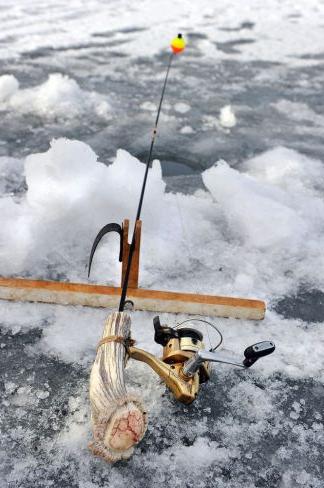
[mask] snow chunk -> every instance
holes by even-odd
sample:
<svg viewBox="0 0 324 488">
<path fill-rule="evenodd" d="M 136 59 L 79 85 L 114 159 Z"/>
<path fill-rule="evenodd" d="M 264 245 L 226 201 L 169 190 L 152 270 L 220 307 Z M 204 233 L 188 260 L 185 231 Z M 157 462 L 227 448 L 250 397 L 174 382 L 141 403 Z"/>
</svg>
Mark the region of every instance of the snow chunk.
<svg viewBox="0 0 324 488">
<path fill-rule="evenodd" d="M 302 121 L 309 121 L 312 125 L 316 125 L 320 127 L 324 127 L 324 116 L 315 112 L 305 103 L 299 102 L 295 102 L 288 100 L 282 99 L 277 102 L 272 104 L 275 109 L 284 114 L 291 119 L 299 122 Z"/>
<path fill-rule="evenodd" d="M 324 284 L 320 271 L 324 265 L 324 259 L 322 251 L 324 244 L 324 167 L 322 163 L 289 149 L 278 147 L 257 156 L 243 163 L 238 171 L 232 168 L 224 161 L 220 161 L 202 174 L 204 183 L 219 206 L 232 237 L 237 243 L 233 252 L 238 253 L 237 258 L 231 257 L 231 266 L 236 267 L 236 276 L 234 280 L 234 288 L 240 293 L 253 289 L 259 294 L 262 288 L 269 294 L 273 283 L 272 293 L 276 295 L 291 293 L 287 289 L 296 290 L 299 283 L 315 283 L 311 286 L 323 288 Z"/>
<path fill-rule="evenodd" d="M 92 112 L 103 118 L 109 118 L 110 107 L 107 101 L 104 97 L 93 92 L 87 92 L 81 89 L 77 82 L 65 75 L 58 73 L 49 74 L 48 80 L 42 84 L 32 88 L 22 89 L 18 89 L 19 85 L 17 80 L 12 76 L 8 82 L 7 77 L 3 83 L 5 85 L 2 91 L 8 95 L 5 98 L 1 97 L 1 77 L 0 80 L 0 102 L 3 102 L 0 109 L 5 110 L 13 110 L 23 114 L 28 114 L 32 113 L 42 117 L 51 118 L 58 117 L 64 119 L 68 119 L 76 117 L 88 112 Z"/>
<path fill-rule="evenodd" d="M 148 101 L 144 101 L 140 106 L 141 109 L 147 111 L 151 112 L 155 112 L 157 111 L 157 107 L 155 103 Z"/>
<path fill-rule="evenodd" d="M 6 101 L 8 99 L 12 96 L 18 91 L 19 87 L 19 83 L 17 79 L 12 75 L 2 75 L 4 76 L 0 76 L 0 102 Z"/>
<path fill-rule="evenodd" d="M 180 133 L 183 134 L 193 134 L 194 132 L 193 128 L 190 126 L 185 126 L 181 128 Z"/>
<path fill-rule="evenodd" d="M 0 158 L 0 194 L 9 193 L 15 191 L 22 185 L 24 179 L 23 176 L 23 167 L 22 160 L 17 159 L 9 157 L 4 156 Z"/>
<path fill-rule="evenodd" d="M 18 202 L 12 197 L 0 198 L 0 209 L 2 217 L 2 232 L 0 238 L 1 272 L 8 274 L 23 269 L 29 259 L 28 266 L 43 270 L 56 263 L 58 272 L 66 270 L 79 269 L 80 275 L 71 279 L 84 279 L 86 257 L 94 237 L 109 218 L 120 221 L 125 217 L 133 214 L 133 202 L 138 200 L 138 193 L 145 169 L 144 165 L 124 151 L 118 150 L 116 160 L 108 167 L 97 161 L 97 157 L 89 146 L 81 142 L 59 139 L 53 141 L 48 152 L 28 156 L 25 161 L 25 172 L 28 191 Z M 160 164 L 154 160 L 150 173 L 150 182 L 146 195 L 147 206 L 143 211 L 147 223 L 151 223 L 153 229 L 159 228 L 168 217 L 166 210 L 162 219 L 157 220 L 152 208 L 157 209 L 168 206 L 163 199 L 165 185 L 163 181 Z M 110 245 L 108 249 L 103 246 L 103 252 L 106 252 L 104 269 L 111 278 L 119 274 L 119 264 Z M 168 262 L 173 248 L 165 250 Z M 116 246 L 117 241 L 113 241 L 113 250 Z M 72 264 L 79 262 L 77 268 Z M 157 210 L 158 214 L 164 212 Z"/>
<path fill-rule="evenodd" d="M 219 121 L 222 127 L 225 128 L 233 128 L 236 124 L 237 123 L 235 114 L 231 106 L 232 105 L 226 105 L 221 109 L 220 113 L 220 117 Z"/>
<path fill-rule="evenodd" d="M 94 175 L 95 171 L 93 171 L 97 161 L 97 157 L 90 147 L 82 142 L 74 141 L 67 141 L 64 139 L 58 139 L 51 142 L 51 149 L 46 153 L 35 154 L 26 158 L 25 165 L 25 170 L 26 180 L 28 187 L 27 199 L 30 206 L 38 208 L 40 212 L 45 207 L 50 216 L 54 216 L 63 212 L 69 212 L 72 207 L 78 205 L 84 193 L 93 191 Z M 103 172 L 105 168 L 103 165 L 98 165 L 97 172 Z M 96 177 L 100 177 L 98 173 Z"/>
<path fill-rule="evenodd" d="M 283 192 L 279 189 L 266 184 L 257 183 L 255 179 L 248 175 L 240 173 L 229 167 L 226 162 L 222 161 L 203 173 L 203 182 L 220 204 L 233 230 L 239 234 L 247 244 L 262 248 L 266 248 L 276 245 L 289 245 L 291 241 L 297 235 L 304 237 L 307 227 L 305 222 L 300 218 Z"/>
<path fill-rule="evenodd" d="M 10 381 L 6 381 L 8 382 L 4 382 L 4 383 L 5 392 L 8 394 L 13 394 L 16 390 L 19 387 L 16 384 Z"/>
<path fill-rule="evenodd" d="M 310 195 L 316 196 L 319 191 L 324 192 L 324 170 L 322 161 L 312 159 L 291 149 L 280 146 L 254 157 L 243 163 L 242 169 L 261 182 L 265 182 L 273 184 L 292 193 L 298 193 L 302 195 L 306 193 Z"/>
<path fill-rule="evenodd" d="M 191 109 L 190 105 L 187 104 L 182 102 L 179 102 L 174 105 L 174 107 L 175 111 L 179 113 L 185 114 L 186 113 Z"/>
<path fill-rule="evenodd" d="M 35 394 L 37 398 L 41 400 L 45 399 L 49 397 L 49 392 L 47 391 L 41 390 L 37 390 Z"/>
<path fill-rule="evenodd" d="M 231 448 L 220 446 L 217 442 L 211 441 L 207 438 L 202 437 L 198 437 L 192 446 L 178 446 L 172 449 L 173 457 L 172 461 L 178 471 L 184 470 L 188 473 L 197 473 L 197 465 L 201 471 L 201 469 L 205 469 L 216 464 L 219 466 L 225 466 L 233 458 L 237 455 L 237 451 L 235 447 Z M 168 452 L 167 451 L 160 454 L 159 459 L 160 463 L 166 464 L 170 461 Z"/>
<path fill-rule="evenodd" d="M 324 167 L 320 162 L 285 148 L 277 148 L 244 162 L 238 171 L 222 161 L 203 173 L 203 180 L 209 192 L 200 190 L 193 195 L 166 193 L 159 162 L 155 161 L 150 171 L 143 213 L 146 237 L 143 241 L 143 259 L 141 267 L 141 281 L 143 286 L 196 292 L 267 297 L 294 292 L 299 282 L 323 286 L 324 207 L 323 198 Z M 115 159 L 110 166 L 103 165 L 89 146 L 79 141 L 56 139 L 46 153 L 28 155 L 25 161 L 25 172 L 28 190 L 18 198 L 7 195 L 0 199 L 2 230 L 0 237 L 0 274 L 27 273 L 33 276 L 57 279 L 57 275 L 73 281 L 84 281 L 86 277 L 86 265 L 93 240 L 101 227 L 110 221 L 120 222 L 127 216 L 132 216 L 142 182 L 145 166 L 125 151 L 119 150 Z M 98 249 L 93 265 L 91 278 L 98 282 L 119 283 L 118 240 L 109 236 Z M 195 221 L 195 232 L 190 231 Z"/>
</svg>

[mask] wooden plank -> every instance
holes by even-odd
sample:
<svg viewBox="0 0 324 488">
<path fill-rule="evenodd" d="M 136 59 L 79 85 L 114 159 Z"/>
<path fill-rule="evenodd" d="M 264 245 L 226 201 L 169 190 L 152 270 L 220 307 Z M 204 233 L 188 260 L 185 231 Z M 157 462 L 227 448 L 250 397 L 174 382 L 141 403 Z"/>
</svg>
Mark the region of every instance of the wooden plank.
<svg viewBox="0 0 324 488">
<path fill-rule="evenodd" d="M 198 314 L 209 316 L 216 316 L 258 320 L 263 319 L 265 314 L 265 302 L 258 300 L 230 297 L 215 296 L 142 289 L 141 288 L 133 289 L 128 290 L 127 298 L 135 302 L 135 309 L 159 312 Z M 18 301 L 51 303 L 69 305 L 80 305 L 94 307 L 114 308 L 118 306 L 121 291 L 120 287 L 111 287 L 100 285 L 34 280 L 15 278 L 0 278 L 0 299 Z"/>
</svg>

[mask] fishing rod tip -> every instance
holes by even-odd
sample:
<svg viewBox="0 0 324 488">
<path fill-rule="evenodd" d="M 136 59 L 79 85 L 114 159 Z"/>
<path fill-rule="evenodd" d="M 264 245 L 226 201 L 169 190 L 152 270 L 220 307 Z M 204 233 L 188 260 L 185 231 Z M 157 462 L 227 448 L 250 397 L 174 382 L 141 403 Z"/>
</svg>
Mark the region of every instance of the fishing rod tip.
<svg viewBox="0 0 324 488">
<path fill-rule="evenodd" d="M 173 51 L 174 54 L 178 54 L 184 50 L 186 45 L 186 44 L 181 33 L 178 33 L 177 37 L 174 38 L 171 43 L 171 47 Z"/>
</svg>

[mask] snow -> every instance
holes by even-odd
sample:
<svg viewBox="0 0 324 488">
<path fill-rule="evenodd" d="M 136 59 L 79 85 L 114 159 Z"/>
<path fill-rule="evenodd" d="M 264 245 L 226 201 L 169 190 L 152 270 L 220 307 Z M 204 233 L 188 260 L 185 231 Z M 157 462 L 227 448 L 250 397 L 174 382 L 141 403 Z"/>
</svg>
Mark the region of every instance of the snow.
<svg viewBox="0 0 324 488">
<path fill-rule="evenodd" d="M 270 186 L 263 182 L 255 184 L 255 180 L 249 175 L 239 173 L 230 167 L 226 162 L 220 161 L 217 165 L 205 171 L 203 175 L 204 183 L 216 200 L 220 203 L 230 227 L 249 246 L 262 249 L 273 248 L 278 245 L 282 248 L 290 244 L 291 240 L 299 234 L 301 240 L 303 241 L 307 230 L 306 223 L 301 220 L 295 210 L 294 202 L 289 203 L 289 197 L 274 186 Z"/>
<path fill-rule="evenodd" d="M 195 250 L 182 248 L 181 228 L 188 229 L 195 214 L 197 236 L 192 236 L 193 242 L 199 241 L 207 264 L 215 249 L 219 250 L 218 263 L 225 263 L 229 283 L 221 284 L 218 276 L 218 267 L 210 267 L 205 286 L 212 290 L 212 282 L 218 281 L 216 292 L 230 290 L 232 294 L 244 294 L 273 300 L 272 294 L 289 294 L 295 290 L 296 281 L 306 280 L 323 287 L 323 277 L 318 264 L 323 246 L 324 210 L 317 181 L 323 181 L 323 164 L 284 148 L 278 148 L 244 162 L 241 172 L 231 168 L 222 160 L 203 173 L 203 180 L 212 197 L 202 191 L 190 196 L 166 193 L 159 162 L 155 161 L 149 174 L 150 182 L 145 201 L 144 219 L 145 225 L 143 244 L 143 277 L 155 282 L 162 288 L 184 281 L 187 292 L 197 290 L 197 276 L 191 271 L 189 258 Z M 48 152 L 28 156 L 25 161 L 25 173 L 28 189 L 18 202 L 11 196 L 1 199 L 1 207 L 7 211 L 3 216 L 3 225 L 7 230 L 1 250 L 5 267 L 3 274 L 33 272 L 36 268 L 46 274 L 46 267 L 58 258 L 57 268 L 68 277 L 85 281 L 85 268 L 91 243 L 98 229 L 106 223 L 107 215 L 117 222 L 125 215 L 131 215 L 132 203 L 137 198 L 144 167 L 138 160 L 125 151 L 118 151 L 115 161 L 108 167 L 102 164 L 90 147 L 80 141 L 60 139 L 52 141 Z M 319 348 L 313 349 L 313 344 L 321 342 L 318 325 L 306 330 L 298 320 L 285 321 L 269 310 L 265 323 L 267 336 L 280 344 L 275 363 L 268 358 L 258 365 L 259 372 L 268 375 L 285 370 L 292 378 L 323 377 L 323 364 Z M 38 346 L 47 354 L 54 354 L 63 360 L 89 365 L 93 358 L 95 345 L 98 337 L 98 328 L 89 327 L 90 322 L 102 323 L 105 312 L 79 308 L 53 307 L 51 317 Z M 226 321 L 226 347 L 231 344 L 232 352 L 241 351 L 250 343 L 262 340 L 259 328 L 252 324 L 235 321 Z M 33 327 L 41 320 L 38 316 L 39 305 L 29 306 L 31 313 L 22 317 L 27 305 L 11 305 L 8 311 L 12 334 L 20 333 L 22 327 Z M 118 276 L 117 249 L 114 255 L 108 244 L 101 244 L 103 254 L 94 261 L 95 277 Z M 137 332 L 142 340 L 151 314 L 135 314 L 136 320 L 144 320 L 144 324 Z M 175 264 L 178 268 L 178 279 L 168 278 Z M 231 240 L 225 242 L 223 232 L 224 227 L 230 229 Z M 283 271 L 294 262 L 294 268 L 287 277 Z M 150 338 L 143 346 L 150 349 L 152 345 Z M 78 322 L 77 328 L 65 325 Z M 126 176 L 132 172 L 131 184 Z M 180 222 L 178 204 L 182 206 Z M 174 239 L 167 240 L 171 231 Z M 314 361 L 307 361 L 310 354 Z"/>
<path fill-rule="evenodd" d="M 12 75 L 4 75 L 0 77 L 0 111 L 12 111 L 24 114 L 34 114 L 47 119 L 57 118 L 68 119 L 83 115 L 88 112 L 93 112 L 105 119 L 109 119 L 111 109 L 108 101 L 96 93 L 83 91 L 75 80 L 59 73 L 52 73 L 45 82 L 35 87 L 23 89 L 19 89 L 19 81 Z"/>
<path fill-rule="evenodd" d="M 4 157 L 0 157 L 0 190 L 2 195 L 8 192 L 13 188 L 19 188 L 19 187 L 23 181 L 23 161 L 15 158 Z"/>
<path fill-rule="evenodd" d="M 36 397 L 40 400 L 42 400 L 48 398 L 50 394 L 48 391 L 38 390 L 36 393 Z"/>
<path fill-rule="evenodd" d="M 179 102 L 174 105 L 174 110 L 179 113 L 184 114 L 190 111 L 191 107 L 187 103 L 181 102 Z"/>
<path fill-rule="evenodd" d="M 201 173 L 204 185 L 189 194 L 168 192 L 159 160 L 152 164 L 144 204 L 140 282 L 143 287 L 251 297 L 267 300 L 268 310 L 264 322 L 216 320 L 224 335 L 223 351 L 240 356 L 246 346 L 262 340 L 273 340 L 277 345 L 274 355 L 259 361 L 248 372 L 221 365 L 214 366 L 211 381 L 202 387 L 197 401 L 189 407 L 176 403 L 155 374 L 145 365 L 130 360 L 126 369 L 128 388 L 141 396 L 149 412 L 149 430 L 130 461 L 112 467 L 91 456 L 86 446 L 91 436 L 88 391 L 89 372 L 108 310 L 48 305 L 0 302 L 1 429 L 0 487 L 98 487 L 187 486 L 227 488 L 322 487 L 324 433 L 323 424 L 323 322 L 278 315 L 276 301 L 296 296 L 302 290 L 324 290 L 324 207 L 324 175 L 321 138 L 324 121 L 321 102 L 323 46 L 323 2 L 312 0 L 279 1 L 237 0 L 199 3 L 151 2 L 72 0 L 69 4 L 42 0 L 8 0 L 0 6 L 0 58 L 3 64 L 0 79 L 0 110 L 3 120 L 0 165 L 0 275 L 23 276 L 86 282 L 88 257 L 94 237 L 104 224 L 133 218 L 145 167 L 133 154 L 143 154 L 145 125 L 154 120 L 157 104 L 156 94 L 165 76 L 163 54 L 177 31 L 183 32 L 188 47 L 174 66 L 161 117 L 160 149 L 164 146 L 183 161 L 189 156 L 192 168 L 209 168 Z M 118 285 L 120 278 L 117 237 L 106 236 L 95 255 L 90 281 Z M 152 313 L 133 312 L 132 333 L 137 345 L 159 356 L 162 348 L 153 341 Z M 172 326 L 188 317 L 161 313 L 161 321 Z M 110 153 L 100 152 L 96 143 L 98 130 Z M 152 77 L 151 59 L 159 65 Z M 180 175 L 178 189 L 187 180 Z M 320 309 L 320 297 L 311 306 Z M 110 150 L 114 136 L 119 145 Z"/>
<path fill-rule="evenodd" d="M 157 106 L 153 103 L 149 101 L 145 101 L 147 102 L 143 102 L 140 107 L 141 109 L 146 111 L 155 113 L 157 109 Z"/>
<path fill-rule="evenodd" d="M 237 123 L 235 114 L 231 106 L 232 105 L 227 105 L 223 107 L 222 106 L 220 113 L 220 122 L 221 126 L 228 129 L 233 128 L 236 124 Z"/>
<path fill-rule="evenodd" d="M 236 294 L 247 293 L 248 296 L 273 297 L 296 292 L 296 283 L 307 282 L 318 288 L 323 287 L 322 258 L 324 220 L 323 191 L 324 172 L 322 163 L 289 149 L 279 147 L 244 162 L 239 172 L 221 160 L 203 173 L 203 179 L 212 199 L 203 191 L 190 195 L 166 193 L 159 161 L 153 163 L 143 211 L 145 224 L 143 244 L 142 283 L 152 286 Z M 49 267 L 71 280 L 85 280 L 85 270 L 92 241 L 100 228 L 109 221 L 121 222 L 125 216 L 132 218 L 134 211 L 133 203 L 138 198 L 144 167 L 139 161 L 124 150 L 119 150 L 113 163 L 108 166 L 101 163 L 91 148 L 81 141 L 62 139 L 53 140 L 48 152 L 29 155 L 24 162 L 18 161 L 16 171 L 20 172 L 23 165 L 28 190 L 18 198 L 9 194 L 0 199 L 3 233 L 0 242 L 1 274 L 8 275 L 15 273 L 47 276 Z M 117 284 L 119 273 L 117 241 L 111 238 L 107 244 L 102 243 L 94 260 L 93 279 Z M 193 256 L 208 266 L 209 271 L 202 282 L 195 274 L 189 279 Z M 196 223 L 195 234 L 188 238 L 192 218 Z M 229 242 L 222 232 L 227 228 L 232 238 Z M 172 271 L 175 265 L 181 270 L 175 279 Z M 212 265 L 209 258 L 216 252 L 217 259 Z M 224 266 L 223 277 L 218 271 Z M 167 239 L 172 232 L 173 240 Z M 132 172 L 132 181 L 127 177 Z"/>
<path fill-rule="evenodd" d="M 13 96 L 18 90 L 19 88 L 19 83 L 17 79 L 12 75 L 2 75 L 0 78 L 0 102 L 2 102 Z"/>
<path fill-rule="evenodd" d="M 95 346 L 101 334 L 103 321 L 108 311 L 49 305 L 12 303 L 6 305 L 4 322 L 19 323 L 22 335 L 34 329 L 34 317 L 43 322 L 43 334 L 39 343 L 27 346 L 27 361 L 36 361 L 40 358 L 55 358 L 57 364 L 76 364 L 76 369 L 84 372 L 85 378 L 77 390 L 69 389 L 67 405 L 53 390 L 57 381 L 50 380 L 50 387 L 31 378 L 22 386 L 18 375 L 14 381 L 5 383 L 6 391 L 5 402 L 20 411 L 24 419 L 27 408 L 42 409 L 46 414 L 46 423 L 51 422 L 54 441 L 47 430 L 44 436 L 41 430 L 36 431 L 37 438 L 26 428 L 10 428 L 10 436 L 22 445 L 39 446 L 46 460 L 50 460 L 51 474 L 67 465 L 70 475 L 82 486 L 94 486 L 105 479 L 105 486 L 123 486 L 127 480 L 137 487 L 141 485 L 134 473 L 143 471 L 144 483 L 161 485 L 165 484 L 164 471 L 168 472 L 168 484 L 180 487 L 185 472 L 197 486 L 209 486 L 212 478 L 225 487 L 235 486 L 234 481 L 242 486 L 252 486 L 255 474 L 247 468 L 260 462 L 258 476 L 268 478 L 265 459 L 257 452 L 261 448 L 270 448 L 271 464 L 281 471 L 288 484 L 310 476 L 313 484 L 319 488 L 321 483 L 309 472 L 307 459 L 314 459 L 316 447 L 324 442 L 322 423 L 313 421 L 320 416 L 320 406 L 307 423 L 308 400 L 293 400 L 283 407 L 292 386 L 282 381 L 279 376 L 284 372 L 290 380 L 313 377 L 323 382 L 323 359 L 320 346 L 314 349 L 314 344 L 321 339 L 321 323 L 307 328 L 298 321 L 284 321 L 275 314 L 270 313 L 263 324 L 231 320 L 223 320 L 224 348 L 239 355 L 245 346 L 266 336 L 276 341 L 277 349 L 274 357 L 265 358 L 252 369 L 237 376 L 233 367 L 218 365 L 214 370 L 211 382 L 203 387 L 198 400 L 193 406 L 182 406 L 172 401 L 157 377 L 146 365 L 131 361 L 126 370 L 128 388 L 141 395 L 149 411 L 149 430 L 146 437 L 144 452 L 139 445 L 132 459 L 123 465 L 110 466 L 92 457 L 87 451 L 87 443 L 90 439 L 89 409 L 86 377 L 95 355 Z M 160 346 L 153 343 L 152 313 L 135 312 L 132 316 L 133 337 L 138 341 L 138 346 L 159 354 Z M 25 456 L 19 457 L 7 479 L 13 484 L 19 482 L 25 476 L 29 482 L 39 476 L 44 487 L 51 481 L 36 467 L 35 475 L 25 468 L 33 465 L 33 454 L 29 451 Z M 49 405 L 47 401 L 54 402 L 54 407 L 61 409 L 63 404 L 67 411 L 63 427 L 57 417 L 48 420 Z M 272 452 L 272 441 L 281 437 L 283 432 L 293 433 L 290 441 L 283 447 L 279 442 Z M 223 480 L 224 469 L 230 468 L 234 479 L 231 484 Z M 162 322 L 174 325 L 175 316 L 162 314 Z M 291 463 L 294 456 L 300 465 Z M 303 394 L 310 390 L 307 386 Z"/>
<path fill-rule="evenodd" d="M 159 162 L 155 161 L 149 173 L 149 184 L 144 207 L 143 257 L 141 279 L 152 287 L 175 289 L 185 287 L 187 291 L 202 290 L 266 298 L 271 304 L 275 297 L 292 293 L 299 282 L 306 280 L 316 286 L 323 286 L 323 277 L 318 263 L 323 245 L 323 164 L 288 148 L 278 147 L 245 161 L 238 171 L 220 160 L 202 174 L 206 188 L 191 195 L 166 193 Z M 245 462 L 255 462 L 258 446 L 266 435 L 276 436 L 278 432 L 291 430 L 299 442 L 273 454 L 273 462 L 279 466 L 284 456 L 305 452 L 323 441 L 323 431 L 319 422 L 306 426 L 302 423 L 308 407 L 303 398 L 294 397 L 286 415 L 284 406 L 278 410 L 278 401 L 287 401 L 288 384 L 272 379 L 284 374 L 291 382 L 324 381 L 322 323 L 307 324 L 295 319 L 284 319 L 269 309 L 263 324 L 224 318 L 217 321 L 224 335 L 223 350 L 239 356 L 249 344 L 269 339 L 278 345 L 274 356 L 261 360 L 243 377 L 237 377 L 230 366 L 219 366 L 211 381 L 200 393 L 208 398 L 198 404 L 202 411 L 195 423 L 193 439 L 191 419 L 184 431 L 172 420 L 173 404 L 163 396 L 164 387 L 146 365 L 131 362 L 126 371 L 130 390 L 142 396 L 151 416 L 146 454 L 139 447 L 130 463 L 131 469 L 137 471 L 143 463 L 152 470 L 170 468 L 170 478 L 175 486 L 185 470 L 201 486 L 209 485 L 208 476 L 220 476 L 229 464 L 239 466 L 235 479 L 243 481 L 241 470 Z M 53 141 L 45 153 L 31 154 L 23 161 L 9 160 L 26 179 L 27 190 L 18 197 L 7 194 L 0 201 L 5 238 L 1 247 L 1 274 L 42 272 L 46 277 L 50 266 L 68 278 L 85 281 L 85 268 L 91 243 L 98 229 L 109 220 L 120 221 L 126 215 L 131 215 L 145 167 L 126 151 L 120 149 L 111 165 L 102 164 L 92 149 L 81 141 L 60 138 Z M 88 372 L 95 356 L 95 350 L 107 311 L 76 307 L 2 302 L 0 306 L 2 313 L 2 337 L 22 337 L 40 329 L 42 333 L 38 340 L 25 346 L 24 351 L 29 361 L 35 362 L 41 357 Z M 88 474 L 94 462 L 100 472 L 100 464 L 89 455 L 86 445 L 90 437 L 89 410 L 85 380 L 69 398 L 64 427 L 56 413 L 51 420 L 51 435 L 55 436 L 56 459 L 52 469 L 56 470 L 66 456 L 71 456 L 82 469 L 72 475 L 88 486 L 92 484 Z M 24 418 L 27 408 L 48 409 L 48 403 L 60 397 L 52 391 L 56 383 L 36 380 L 33 374 L 23 385 L 18 376 L 12 380 L 5 375 L 3 408 L 15 407 L 17 418 Z M 132 334 L 138 346 L 159 355 L 161 347 L 153 342 L 152 313 L 133 312 L 132 317 Z M 94 263 L 95 279 L 118 281 L 117 244 L 103 243 Z M 321 486 L 303 463 L 291 470 L 285 470 L 283 477 L 287 486 L 294 482 L 300 485 L 310 476 L 315 487 Z M 191 440 L 187 446 L 177 440 L 163 448 L 160 454 L 150 443 L 151 434 L 157 443 L 166 442 L 175 432 Z M 109 474 L 109 486 L 122 486 L 126 477 L 115 468 L 105 467 Z M 18 461 L 8 479 L 12 484 L 20 481 L 25 469 Z M 209 267 L 203 283 L 199 280 L 201 264 L 189 265 L 193 255 Z M 218 390 L 217 405 L 226 404 L 225 412 L 213 417 L 214 387 Z M 11 439 L 20 442 L 22 437 L 33 439 L 33 432 L 10 430 Z M 187 317 L 161 314 L 161 321 L 172 326 Z M 40 440 L 44 452 L 50 455 L 53 442 L 45 437 Z M 196 223 L 186 248 L 182 231 L 189 232 L 193 217 Z M 170 434 L 158 423 L 163 420 L 170 426 Z M 35 460 L 29 456 L 22 458 L 30 467 Z M 219 276 L 219 266 L 224 266 L 225 279 Z M 312 418 L 319 420 L 321 413 L 317 410 Z M 251 448 L 246 452 L 246 436 Z M 217 257 L 215 265 L 211 264 L 215 252 Z M 259 476 L 268 476 L 261 468 Z M 268 390 L 259 386 L 266 383 Z"/>
<path fill-rule="evenodd" d="M 298 320 L 288 319 L 284 320 L 274 312 L 268 311 L 265 320 L 260 324 L 249 321 L 226 319 L 209 319 L 221 329 L 224 336 L 223 349 L 241 358 L 243 350 L 249 345 L 264 340 L 273 340 L 277 345 L 275 360 L 270 356 L 258 362 L 256 367 L 258 374 L 266 378 L 275 373 L 285 372 L 293 379 L 306 379 L 311 377 L 324 381 L 324 362 L 321 352 L 324 342 L 321 333 L 321 324 L 314 324 L 310 327 L 306 327 Z M 40 353 L 52 355 L 66 362 L 70 362 L 89 367 L 94 359 L 96 346 L 101 334 L 104 320 L 108 313 L 104 310 L 79 307 L 52 306 L 39 304 L 8 304 L 4 314 L 4 330 L 12 332 L 12 323 L 18 322 L 23 332 L 38 326 L 46 321 L 42 336 L 36 347 L 28 348 L 29 353 L 34 355 Z M 161 347 L 153 342 L 153 331 L 152 320 L 155 314 L 147 312 L 135 312 L 132 316 L 132 334 L 137 342 L 137 346 L 158 355 Z M 186 316 L 174 316 L 170 314 L 160 314 L 162 323 L 167 323 L 173 327 Z M 250 414 L 262 416 L 262 398 L 258 402 L 258 411 Z M 218 366 L 224 373 L 230 366 Z M 9 382 L 8 389 L 13 389 L 13 385 Z M 240 402 L 240 408 L 244 409 L 244 403 Z M 146 369 L 145 378 L 150 373 Z M 235 397 L 234 392 L 231 396 L 234 402 Z M 307 360 L 312 355 L 312 361 Z M 35 324 L 34 317 L 38 317 Z"/>
<path fill-rule="evenodd" d="M 189 135 L 194 133 L 194 129 L 190 126 L 185 126 L 181 128 L 180 131 L 181 134 L 187 134 Z"/>
</svg>

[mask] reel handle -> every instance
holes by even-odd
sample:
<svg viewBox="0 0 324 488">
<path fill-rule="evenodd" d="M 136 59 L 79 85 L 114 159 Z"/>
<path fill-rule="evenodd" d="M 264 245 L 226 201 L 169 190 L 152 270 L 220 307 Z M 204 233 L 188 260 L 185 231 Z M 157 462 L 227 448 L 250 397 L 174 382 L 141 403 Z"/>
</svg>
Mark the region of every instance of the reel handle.
<svg viewBox="0 0 324 488">
<path fill-rule="evenodd" d="M 243 362 L 243 363 L 245 367 L 249 367 L 253 365 L 259 358 L 266 356 L 270 354 L 275 351 L 275 346 L 273 342 L 269 341 L 263 341 L 250 346 L 249 347 L 245 349 L 244 354 L 245 358 Z"/>
<path fill-rule="evenodd" d="M 187 360 L 184 364 L 182 372 L 187 377 L 192 377 L 204 362 L 215 362 L 232 365 L 243 368 L 247 368 L 251 366 L 261 357 L 271 354 L 275 349 L 274 343 L 270 341 L 264 341 L 248 347 L 244 352 L 245 359 L 241 362 L 240 360 L 220 352 L 214 352 L 203 350 L 198 351 L 193 357 Z"/>
</svg>

